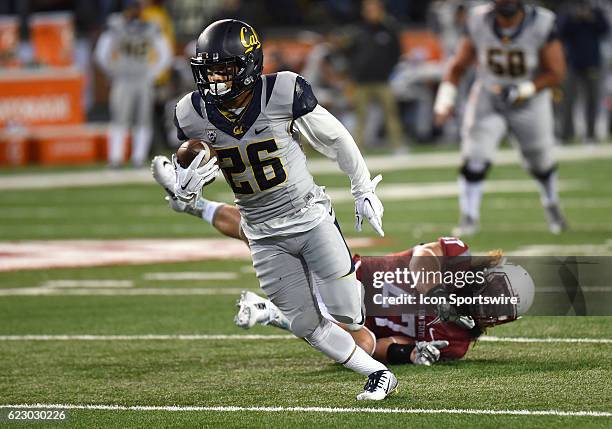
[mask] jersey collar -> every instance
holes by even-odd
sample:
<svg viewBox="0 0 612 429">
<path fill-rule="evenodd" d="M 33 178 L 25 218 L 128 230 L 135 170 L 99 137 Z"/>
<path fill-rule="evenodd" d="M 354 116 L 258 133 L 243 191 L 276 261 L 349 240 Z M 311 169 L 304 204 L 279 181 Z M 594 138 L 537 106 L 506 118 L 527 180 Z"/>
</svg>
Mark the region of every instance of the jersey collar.
<svg viewBox="0 0 612 429">
<path fill-rule="evenodd" d="M 508 35 L 504 35 L 501 29 L 497 24 L 495 17 L 495 13 L 492 9 L 489 16 L 494 33 L 503 43 L 507 43 L 517 38 L 522 32 L 528 23 L 532 21 L 535 16 L 536 12 L 535 8 L 526 5 L 523 6 L 524 16 L 520 23 L 517 26 L 514 32 Z"/>
<path fill-rule="evenodd" d="M 253 89 L 253 96 L 249 104 L 239 116 L 237 121 L 232 121 L 222 114 L 214 103 L 211 94 L 206 94 L 205 105 L 207 116 L 212 125 L 232 137 L 239 140 L 244 136 L 255 122 L 261 112 L 261 102 L 262 84 L 260 78 Z"/>
</svg>

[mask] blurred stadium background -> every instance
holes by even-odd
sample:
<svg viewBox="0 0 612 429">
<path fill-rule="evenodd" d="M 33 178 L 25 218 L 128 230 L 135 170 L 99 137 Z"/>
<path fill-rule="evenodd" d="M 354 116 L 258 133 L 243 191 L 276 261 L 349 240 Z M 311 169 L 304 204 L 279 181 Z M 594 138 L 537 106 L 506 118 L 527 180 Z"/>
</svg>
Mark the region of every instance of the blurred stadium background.
<svg viewBox="0 0 612 429">
<path fill-rule="evenodd" d="M 230 336 L 245 334 L 232 324 L 233 304 L 241 289 L 258 290 L 246 247 L 221 236 L 197 219 L 173 213 L 164 203 L 163 194 L 146 167 L 132 168 L 127 145 L 124 168 L 108 168 L 109 81 L 93 60 L 93 51 L 110 15 L 125 8 L 120 0 L 1 0 L 0 5 L 0 347 L 0 404 L 34 403 L 180 405 L 352 406 L 357 377 L 343 372 L 296 341 L 258 341 Z M 246 20 L 258 30 L 264 47 L 266 72 L 291 69 L 310 79 L 320 102 L 335 114 L 357 137 L 372 172 L 385 175 L 379 194 L 385 205 L 385 239 L 353 232 L 353 206 L 346 180 L 334 166 L 313 152 L 310 166 L 318 182 L 328 185 L 340 222 L 354 252 L 377 255 L 449 234 L 458 218 L 456 176 L 460 162 L 457 118 L 440 130 L 433 125 L 432 103 L 446 63 L 461 34 L 465 10 L 479 1 L 388 0 L 383 3 L 399 42 L 399 52 L 379 61 L 356 64 L 352 48 L 364 25 L 359 0 L 196 0 L 144 1 L 143 18 L 158 22 L 174 53 L 171 67 L 156 81 L 152 145 L 148 156 L 173 153 L 178 144 L 172 122 L 173 107 L 180 96 L 194 88 L 188 60 L 194 50 L 193 40 L 208 23 L 227 16 Z M 600 36 L 600 57 L 592 59 L 586 86 L 571 89 L 575 74 L 555 93 L 561 197 L 571 229 L 558 237 L 548 233 L 535 184 L 522 169 L 509 141 L 501 149 L 483 201 L 481 233 L 467 241 L 476 253 L 495 248 L 522 255 L 612 255 L 612 197 L 610 163 L 612 156 L 612 31 Z M 612 325 L 608 317 L 531 317 L 494 330 L 493 336 L 560 339 L 546 344 L 483 341 L 462 362 L 416 371 L 412 368 L 397 369 L 407 390 L 384 405 L 389 407 L 591 411 L 610 410 L 610 344 Z M 390 423 L 394 417 L 357 413 L 351 416 L 281 415 L 270 413 L 238 415 L 209 412 L 169 416 L 161 412 L 138 417 L 125 411 L 103 414 L 75 410 L 74 427 L 183 424 L 302 425 L 312 421 L 333 425 Z M 525 416 L 483 416 L 477 423 L 468 416 L 414 414 L 412 423 L 461 426 L 535 426 L 569 424 L 604 427 L 601 417 Z M 359 121 L 359 89 L 372 82 L 385 83 L 398 107 L 396 119 L 375 104 L 365 106 L 367 121 Z M 612 22 L 612 1 L 584 1 L 538 1 L 568 19 L 587 6 L 593 16 Z M 230 189 L 219 180 L 204 191 L 207 198 L 231 202 Z M 592 42 L 592 36 L 570 33 L 563 38 L 569 50 Z M 190 341 L 173 338 L 180 334 L 204 336 Z M 594 342 L 562 343 L 566 338 L 585 338 Z M 79 339 L 78 335 L 100 336 L 96 342 Z M 258 326 L 254 334 L 279 334 Z M 168 336 L 167 340 L 147 340 L 146 335 Z M 400 124 L 399 139 L 394 128 L 393 120 Z M 103 337 L 124 334 L 125 340 Z"/>
</svg>

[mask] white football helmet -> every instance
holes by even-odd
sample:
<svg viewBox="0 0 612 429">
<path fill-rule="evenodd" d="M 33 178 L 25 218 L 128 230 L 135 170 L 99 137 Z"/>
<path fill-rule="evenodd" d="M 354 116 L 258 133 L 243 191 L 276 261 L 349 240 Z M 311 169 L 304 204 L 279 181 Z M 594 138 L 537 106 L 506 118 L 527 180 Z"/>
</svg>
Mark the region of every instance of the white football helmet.
<svg viewBox="0 0 612 429">
<path fill-rule="evenodd" d="M 535 286 L 533 280 L 529 274 L 522 266 L 513 264 L 504 260 L 502 263 L 485 271 L 485 275 L 486 281 L 482 288 L 476 291 L 474 295 L 493 297 L 505 296 L 518 298 L 518 304 L 476 304 L 472 306 L 471 312 L 473 318 L 478 320 L 479 324 L 483 326 L 491 326 L 514 321 L 527 312 L 533 303 L 535 292 Z"/>
</svg>

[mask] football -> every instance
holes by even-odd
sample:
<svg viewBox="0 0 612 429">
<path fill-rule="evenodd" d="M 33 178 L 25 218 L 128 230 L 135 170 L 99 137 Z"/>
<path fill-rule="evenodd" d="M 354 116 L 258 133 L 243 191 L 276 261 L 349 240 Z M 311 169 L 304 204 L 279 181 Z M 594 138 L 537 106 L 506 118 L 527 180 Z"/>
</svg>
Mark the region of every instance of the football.
<svg viewBox="0 0 612 429">
<path fill-rule="evenodd" d="M 206 164 L 215 154 L 214 149 L 206 143 L 200 140 L 188 140 L 179 147 L 176 153 L 177 161 L 182 168 L 187 168 L 199 153 L 203 150 L 207 151 L 199 166 Z"/>
</svg>

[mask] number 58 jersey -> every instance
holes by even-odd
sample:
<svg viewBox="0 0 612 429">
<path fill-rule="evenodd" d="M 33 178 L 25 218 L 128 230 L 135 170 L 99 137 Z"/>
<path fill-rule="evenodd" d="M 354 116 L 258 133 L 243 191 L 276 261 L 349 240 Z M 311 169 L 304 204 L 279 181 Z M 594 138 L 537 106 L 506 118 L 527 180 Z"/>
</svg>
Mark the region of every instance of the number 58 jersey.
<svg viewBox="0 0 612 429">
<path fill-rule="evenodd" d="M 248 238 L 255 239 L 273 235 L 285 235 L 309 230 L 319 223 L 325 210 L 315 203 L 328 201 L 323 189 L 315 185 L 313 178 L 307 168 L 306 159 L 300 144 L 292 134 L 292 121 L 312 111 L 318 103 L 309 84 L 300 76 L 290 71 L 260 76 L 253 89 L 253 98 L 243 111 L 227 112 L 220 109 L 208 93 L 203 101 L 198 90 L 186 95 L 177 104 L 175 112 L 175 123 L 179 140 L 196 139 L 205 141 L 215 149 L 222 172 L 235 195 L 235 202 L 241 213 L 243 230 Z"/>
<path fill-rule="evenodd" d="M 541 7 L 524 5 L 524 19 L 514 28 L 506 30 L 499 27 L 496 23 L 494 10 L 492 4 L 474 7 L 471 11 L 466 24 L 467 36 L 475 47 L 478 61 L 477 76 L 487 89 L 494 91 L 498 87 L 533 79 L 540 65 L 540 50 L 544 45 L 557 36 L 555 26 L 555 13 Z"/>
</svg>

